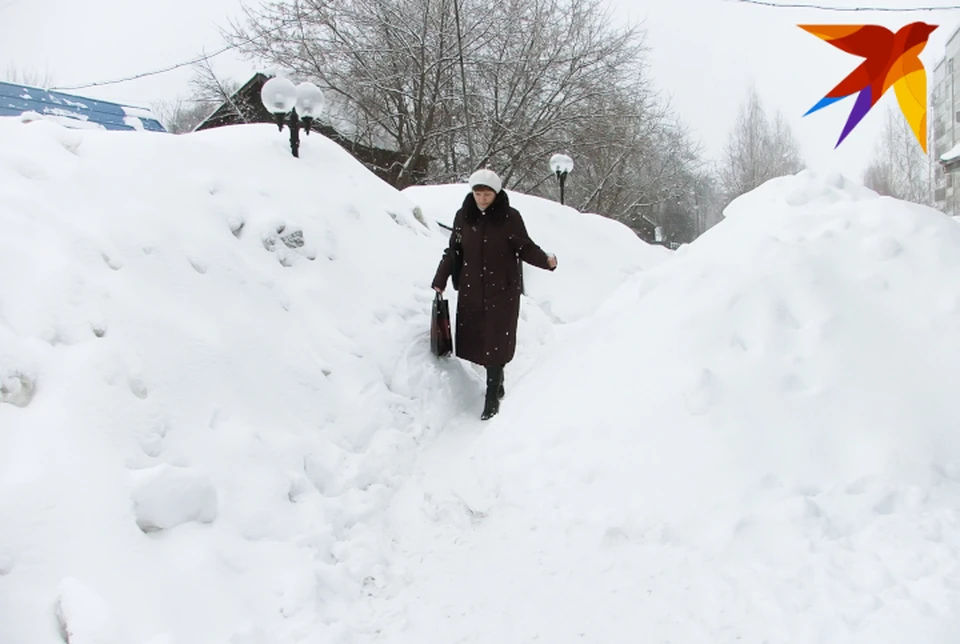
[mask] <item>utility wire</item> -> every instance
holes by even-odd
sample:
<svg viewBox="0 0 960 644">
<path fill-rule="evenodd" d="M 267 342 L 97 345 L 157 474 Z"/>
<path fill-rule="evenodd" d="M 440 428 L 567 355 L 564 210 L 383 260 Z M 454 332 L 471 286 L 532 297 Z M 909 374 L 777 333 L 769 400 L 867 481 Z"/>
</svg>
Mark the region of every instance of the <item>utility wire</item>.
<svg viewBox="0 0 960 644">
<path fill-rule="evenodd" d="M 52 91 L 68 91 L 117 84 L 165 73 L 184 67 L 210 60 L 226 52 L 239 47 L 245 44 L 249 44 L 281 30 L 288 25 L 283 21 L 280 25 L 239 43 L 227 45 L 211 54 L 202 56 L 163 68 L 112 80 L 94 82 L 88 84 L 47 88 Z"/>
<path fill-rule="evenodd" d="M 95 82 L 81 85 L 48 88 L 52 91 L 64 91 L 85 89 L 95 87 L 117 84 L 165 73 L 187 66 L 208 60 L 237 47 L 237 45 L 230 45 L 219 50 L 210 55 L 206 55 L 160 69 L 112 80 Z"/>
<path fill-rule="evenodd" d="M 728 0 L 726 1 L 741 4 L 748 4 L 776 8 L 811 9 L 825 11 L 848 12 L 926 12 L 942 10 L 960 10 L 960 5 L 925 6 L 897 7 L 844 7 L 788 2 L 776 2 L 769 0 Z"/>
<path fill-rule="evenodd" d="M 53 91 L 66 91 L 77 90 L 122 83 L 170 72 L 180 68 L 210 60 L 222 54 L 259 39 L 278 31 L 287 25 L 281 24 L 275 29 L 266 31 L 243 43 L 227 45 L 211 54 L 202 56 L 186 61 L 155 70 L 111 80 L 95 82 L 81 85 L 63 86 L 48 88 Z M 943 10 L 960 10 L 960 5 L 951 5 L 895 8 L 891 7 L 844 7 L 788 2 L 776 2 L 769 0 L 726 0 L 730 2 L 775 8 L 810 9 L 826 11 L 847 12 L 925 12 Z M 19 0 L 12 0 L 0 8 L 14 4 Z"/>
</svg>

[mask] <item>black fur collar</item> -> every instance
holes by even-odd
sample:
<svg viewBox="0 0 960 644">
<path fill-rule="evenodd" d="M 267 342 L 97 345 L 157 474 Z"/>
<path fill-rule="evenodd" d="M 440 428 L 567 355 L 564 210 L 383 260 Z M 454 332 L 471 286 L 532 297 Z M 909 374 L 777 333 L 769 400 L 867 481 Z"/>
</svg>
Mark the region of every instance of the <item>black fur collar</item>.
<svg viewBox="0 0 960 644">
<path fill-rule="evenodd" d="M 492 221 L 500 222 L 504 221 L 510 208 L 509 199 L 506 191 L 501 189 L 492 203 L 488 208 L 485 214 L 481 213 L 471 192 L 467 194 L 462 205 L 462 210 L 468 223 L 473 224 L 477 223 L 481 217 L 485 217 Z"/>
</svg>

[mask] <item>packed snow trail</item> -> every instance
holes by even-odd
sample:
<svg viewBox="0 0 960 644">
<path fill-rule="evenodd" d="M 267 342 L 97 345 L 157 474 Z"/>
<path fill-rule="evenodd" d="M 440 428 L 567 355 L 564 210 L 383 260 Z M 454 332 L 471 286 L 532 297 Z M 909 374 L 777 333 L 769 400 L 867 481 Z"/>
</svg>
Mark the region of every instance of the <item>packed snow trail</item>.
<svg viewBox="0 0 960 644">
<path fill-rule="evenodd" d="M 881 197 L 841 178 L 806 172 L 769 183 L 731 205 L 725 222 L 619 291 L 586 330 L 553 349 L 516 384 L 500 415 L 484 427 L 467 420 L 420 457 L 420 467 L 391 504 L 392 539 L 408 559 L 404 586 L 389 601 L 369 600 L 378 642 L 517 642 L 852 643 L 955 642 L 960 622 L 960 418 L 955 383 L 960 356 L 960 227 L 939 212 Z"/>
</svg>

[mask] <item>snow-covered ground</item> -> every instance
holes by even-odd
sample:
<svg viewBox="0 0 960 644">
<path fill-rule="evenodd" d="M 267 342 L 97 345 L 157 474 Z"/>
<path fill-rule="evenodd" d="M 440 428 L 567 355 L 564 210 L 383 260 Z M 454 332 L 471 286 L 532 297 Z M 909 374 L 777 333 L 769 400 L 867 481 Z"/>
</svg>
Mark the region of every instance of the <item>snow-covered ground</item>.
<svg viewBox="0 0 960 644">
<path fill-rule="evenodd" d="M 418 221 L 414 202 L 380 181 L 336 145 L 317 134 L 304 139 L 300 160 L 291 157 L 285 136 L 269 125 L 235 127 L 183 136 L 68 130 L 52 122 L 0 121 L 0 643 L 107 642 L 166 644 L 351 641 L 374 628 L 360 600 L 397 594 L 406 563 L 386 525 L 389 504 L 415 469 L 420 452 L 464 418 L 476 418 L 481 408 L 480 371 L 453 360 L 437 361 L 429 352 L 430 283 L 448 234 L 431 221 Z M 604 231 L 592 244 L 570 244 L 562 234 L 551 238 L 549 218 L 562 207 L 543 201 L 525 211 L 567 267 L 597 265 L 595 285 L 565 277 L 565 289 L 551 291 L 549 281 L 529 285 L 520 328 L 521 358 L 508 371 L 511 385 L 555 342 L 554 312 L 612 292 L 626 274 L 665 259 L 618 225 L 592 218 L 559 224 L 582 236 Z M 603 246 L 604 235 L 622 237 L 615 252 Z M 467 189 L 463 186 L 448 207 L 455 211 Z"/>
<path fill-rule="evenodd" d="M 955 379 L 960 363 L 960 226 L 946 215 L 879 196 L 841 178 L 806 172 L 772 181 L 731 204 L 722 223 L 675 253 L 648 246 L 618 224 L 512 192 L 534 239 L 560 259 L 555 274 L 527 268 L 518 359 L 507 369 L 507 394 L 499 417 L 481 423 L 481 371 L 428 353 L 430 283 L 454 213 L 467 190 L 463 185 L 392 190 L 323 136 L 309 136 L 296 160 L 274 126 L 244 126 L 181 136 L 67 130 L 53 123 L 0 120 L 0 644 L 239 644 L 480 642 L 946 644 L 960 633 L 960 422 Z"/>
<path fill-rule="evenodd" d="M 725 221 L 669 260 L 631 280 L 585 333 L 556 348 L 512 392 L 508 411 L 487 426 L 465 423 L 459 437 L 434 447 L 391 508 L 399 548 L 408 554 L 410 573 L 400 597 L 372 604 L 385 629 L 384 642 L 516 642 L 851 643 L 956 642 L 960 626 L 960 416 L 955 383 L 960 363 L 960 226 L 939 212 L 881 197 L 837 176 L 820 177 L 808 172 L 770 182 L 730 206 Z"/>
</svg>

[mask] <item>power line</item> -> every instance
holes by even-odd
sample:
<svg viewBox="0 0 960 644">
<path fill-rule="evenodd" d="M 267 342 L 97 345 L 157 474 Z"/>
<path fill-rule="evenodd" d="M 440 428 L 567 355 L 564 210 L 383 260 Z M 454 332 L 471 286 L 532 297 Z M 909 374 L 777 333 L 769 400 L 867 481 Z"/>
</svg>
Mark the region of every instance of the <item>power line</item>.
<svg viewBox="0 0 960 644">
<path fill-rule="evenodd" d="M 117 84 L 165 73 L 184 67 L 210 60 L 226 52 L 246 44 L 250 44 L 274 33 L 288 26 L 285 21 L 281 21 L 280 25 L 237 43 L 228 45 L 211 54 L 202 56 L 163 68 L 112 80 L 95 82 L 81 85 L 46 88 L 53 91 L 68 91 Z"/>
<path fill-rule="evenodd" d="M 213 53 L 155 70 L 111 80 L 94 82 L 86 84 L 48 88 L 53 91 L 67 91 L 85 89 L 122 83 L 170 72 L 180 68 L 192 65 L 210 60 L 226 52 L 264 37 L 286 26 L 282 24 L 276 28 L 262 33 L 244 43 L 240 43 L 228 45 Z M 952 5 L 898 8 L 892 7 L 843 7 L 787 2 L 775 2 L 768 0 L 726 0 L 730 2 L 775 8 L 810 9 L 826 11 L 850 12 L 925 12 L 943 10 L 955 10 L 960 9 L 960 5 Z M 15 4 L 20 0 L 12 0 L 0 6 L 4 8 Z"/>
<path fill-rule="evenodd" d="M 944 10 L 960 10 L 960 5 L 924 6 L 898 7 L 844 7 L 788 2 L 776 2 L 768 0 L 726 0 L 731 2 L 777 8 L 810 9 L 825 11 L 846 12 L 926 12 Z"/>
<path fill-rule="evenodd" d="M 53 91 L 65 91 L 85 89 L 99 86 L 103 86 L 121 83 L 161 74 L 194 64 L 209 60 L 225 52 L 235 48 L 240 45 L 229 45 L 209 55 L 205 55 L 188 61 L 183 62 L 160 69 L 112 80 L 102 81 L 81 85 L 48 88 Z"/>
</svg>

